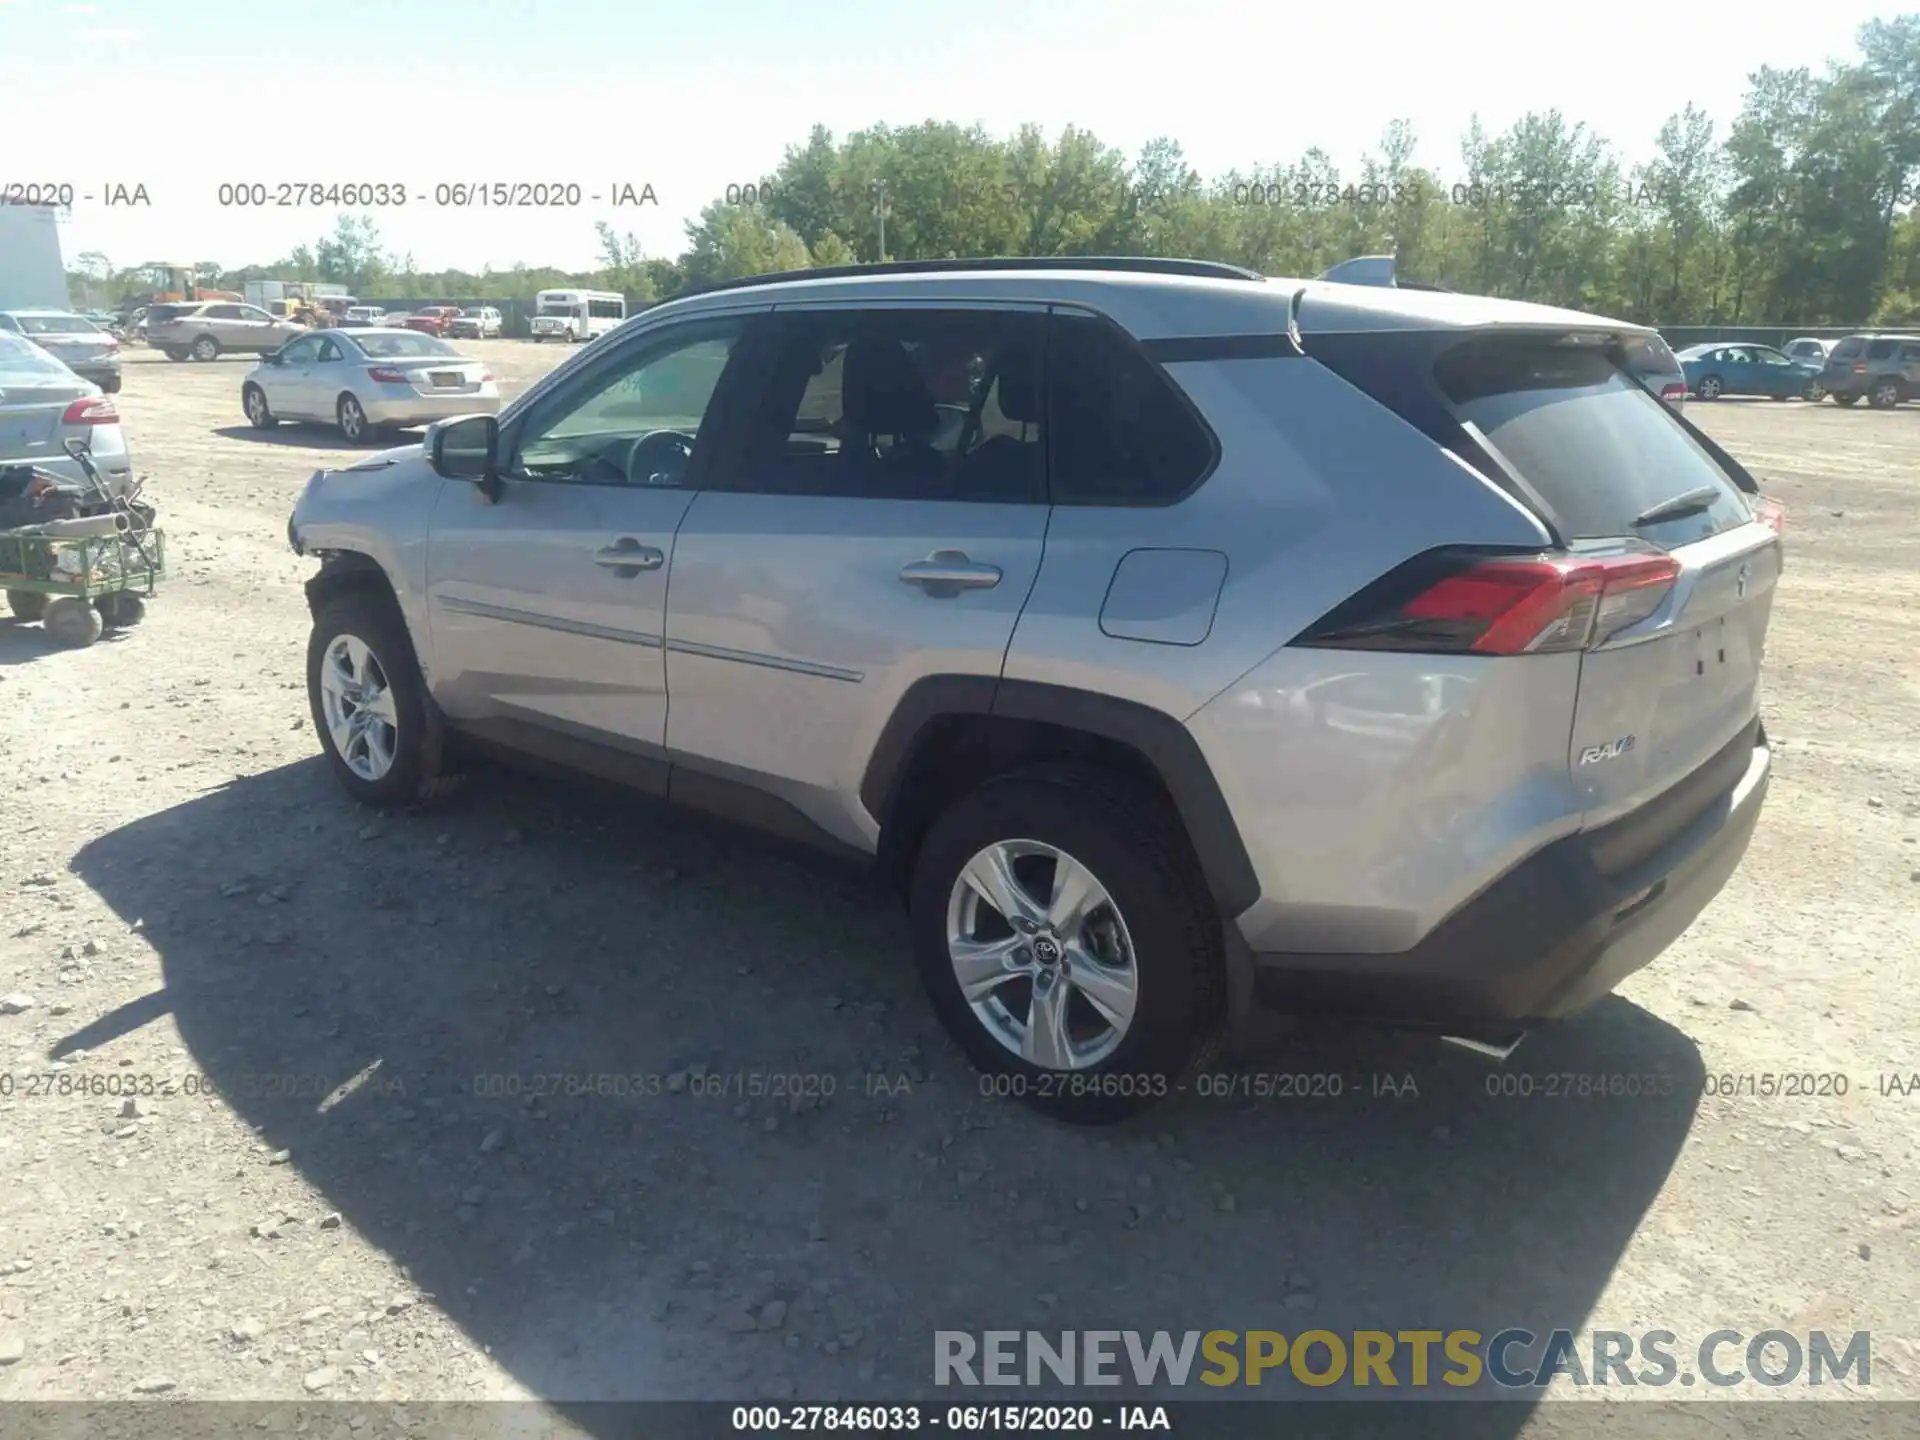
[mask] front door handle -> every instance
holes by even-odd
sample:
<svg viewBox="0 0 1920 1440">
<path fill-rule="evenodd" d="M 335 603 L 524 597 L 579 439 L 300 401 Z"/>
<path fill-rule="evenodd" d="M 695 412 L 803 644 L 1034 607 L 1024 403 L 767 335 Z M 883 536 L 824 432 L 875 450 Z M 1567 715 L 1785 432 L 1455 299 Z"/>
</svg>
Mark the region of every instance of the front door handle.
<svg viewBox="0 0 1920 1440">
<path fill-rule="evenodd" d="M 950 596 L 969 589 L 989 589 L 998 585 L 1003 573 L 1000 568 L 990 565 L 973 563 L 964 552 L 956 550 L 937 550 L 924 560 L 908 564 L 899 572 L 899 579 L 906 584 L 917 586 L 934 596 Z"/>
<path fill-rule="evenodd" d="M 631 537 L 622 537 L 612 545 L 602 548 L 595 553 L 595 563 L 603 567 L 612 568 L 628 576 L 639 571 L 658 569 L 665 561 L 662 550 L 645 545 Z"/>
</svg>

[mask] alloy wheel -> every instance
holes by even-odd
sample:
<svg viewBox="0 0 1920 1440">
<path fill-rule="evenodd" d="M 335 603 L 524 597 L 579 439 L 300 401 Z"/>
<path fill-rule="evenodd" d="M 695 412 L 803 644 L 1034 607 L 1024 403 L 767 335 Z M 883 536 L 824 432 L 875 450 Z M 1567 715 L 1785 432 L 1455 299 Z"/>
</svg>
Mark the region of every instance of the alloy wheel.
<svg viewBox="0 0 1920 1440">
<path fill-rule="evenodd" d="M 1109 1058 L 1128 1033 L 1138 1000 L 1139 971 L 1130 935 L 1114 899 L 1089 868 L 1060 848 L 1034 840 L 1005 840 L 984 847 L 968 862 L 952 886 L 948 903 L 947 949 L 961 993 L 983 1028 L 1006 1050 L 1042 1070 L 1081 1071 Z"/>
<path fill-rule="evenodd" d="M 327 647 L 319 672 L 322 708 L 330 739 L 341 760 L 355 776 L 370 782 L 382 779 L 393 766 L 398 748 L 397 707 L 383 667 L 369 646 L 353 634 L 337 635 Z"/>
</svg>

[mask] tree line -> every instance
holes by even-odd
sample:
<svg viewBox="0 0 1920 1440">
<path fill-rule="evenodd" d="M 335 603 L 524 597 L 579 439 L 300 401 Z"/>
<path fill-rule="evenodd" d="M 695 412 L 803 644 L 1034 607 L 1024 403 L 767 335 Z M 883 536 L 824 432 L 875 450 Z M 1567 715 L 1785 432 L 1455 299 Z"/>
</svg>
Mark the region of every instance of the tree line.
<svg viewBox="0 0 1920 1440">
<path fill-rule="evenodd" d="M 1755 71 L 1738 114 L 1725 130 L 1691 103 L 1665 120 L 1650 160 L 1629 165 L 1598 132 L 1555 111 L 1527 114 L 1498 134 L 1472 122 L 1449 169 L 1419 165 L 1413 126 L 1395 120 L 1356 169 L 1343 172 L 1323 150 L 1206 178 L 1189 165 L 1175 139 L 1157 138 L 1131 157 L 1077 127 L 1051 139 L 1031 125 L 1008 137 L 946 122 L 871 127 L 838 139 L 821 126 L 788 150 L 774 174 L 729 181 L 687 226 L 686 249 L 675 258 L 647 257 L 635 237 L 598 224 L 599 267 L 584 273 L 527 265 L 483 272 L 427 271 L 388 250 L 370 217 L 342 215 L 331 234 L 271 264 L 208 269 L 202 282 L 236 290 L 249 278 L 343 282 L 360 298 L 526 299 L 543 287 L 616 289 L 640 305 L 715 281 L 775 271 L 879 261 L 1013 255 L 1129 254 L 1217 259 L 1276 275 L 1311 275 L 1354 255 L 1395 252 L 1403 276 L 1464 291 L 1537 301 L 1661 324 L 1920 324 L 1920 14 L 1863 24 L 1855 57 L 1823 66 Z M 84 268 L 109 289 L 118 277 L 95 255 Z"/>
</svg>

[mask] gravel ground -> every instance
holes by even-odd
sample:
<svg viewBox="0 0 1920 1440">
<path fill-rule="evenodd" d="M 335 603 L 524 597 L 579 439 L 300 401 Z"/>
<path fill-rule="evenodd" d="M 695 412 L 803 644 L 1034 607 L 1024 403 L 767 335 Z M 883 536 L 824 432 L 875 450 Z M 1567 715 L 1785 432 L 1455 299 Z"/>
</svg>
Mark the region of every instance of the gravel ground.
<svg viewBox="0 0 1920 1440">
<path fill-rule="evenodd" d="M 180 366 L 134 351 L 121 404 L 176 564 L 145 625 L 82 652 L 53 651 L 35 627 L 0 620 L 0 997 L 0 1075 L 0 1400 L 287 1399 L 930 1398 L 936 1328 L 1669 1328 L 1689 1343 L 1715 1329 L 1874 1332 L 1872 1395 L 1920 1398 L 1915 1162 L 1920 1106 L 1882 1078 L 1920 1072 L 1920 563 L 1920 407 L 1888 414 L 1756 401 L 1692 409 L 1791 509 L 1789 566 L 1773 621 L 1765 703 L 1779 770 L 1753 849 L 1728 888 L 1677 947 L 1584 1019 L 1528 1039 L 1507 1072 L 1667 1076 L 1636 1098 L 1490 1098 L 1485 1063 L 1406 1039 L 1314 1031 L 1260 1065 L 1347 1077 L 1339 1100 L 1186 1099 L 1121 1130 L 1079 1133 L 983 1095 L 920 999 L 900 915 L 885 902 L 726 832 L 555 782 L 486 773 L 442 810 L 380 817 L 348 804 L 321 767 L 302 685 L 308 619 L 283 525 L 306 475 L 343 457 L 328 431 L 245 429 L 236 360 Z M 1721 1096 L 1715 1076 L 1841 1073 L 1845 1096 Z M 497 341 L 477 346 L 515 393 L 566 351 Z"/>
</svg>

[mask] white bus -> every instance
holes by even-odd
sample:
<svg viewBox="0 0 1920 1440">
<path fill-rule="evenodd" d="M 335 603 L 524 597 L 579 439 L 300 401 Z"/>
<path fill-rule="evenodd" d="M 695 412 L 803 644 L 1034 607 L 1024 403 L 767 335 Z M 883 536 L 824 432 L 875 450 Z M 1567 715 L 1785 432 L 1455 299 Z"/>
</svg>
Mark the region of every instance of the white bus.
<svg viewBox="0 0 1920 1440">
<path fill-rule="evenodd" d="M 530 330 L 536 342 L 562 338 L 582 343 L 616 328 L 627 318 L 625 298 L 618 293 L 577 290 L 546 290 L 538 293 Z"/>
</svg>

